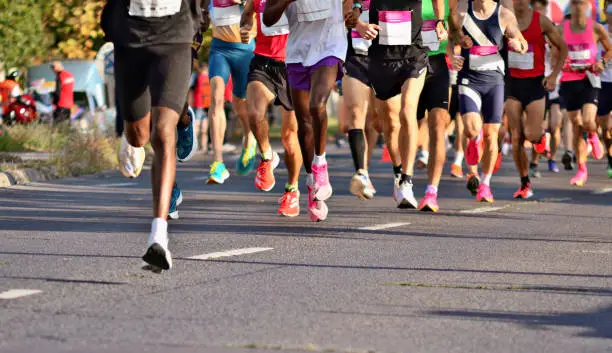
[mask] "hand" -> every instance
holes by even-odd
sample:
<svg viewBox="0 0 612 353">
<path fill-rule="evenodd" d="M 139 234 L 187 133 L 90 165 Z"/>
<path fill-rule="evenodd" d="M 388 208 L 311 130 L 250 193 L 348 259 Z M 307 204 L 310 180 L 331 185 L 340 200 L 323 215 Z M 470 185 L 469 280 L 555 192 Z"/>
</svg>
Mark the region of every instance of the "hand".
<svg viewBox="0 0 612 353">
<path fill-rule="evenodd" d="M 435 28 L 437 36 L 438 41 L 443 41 L 447 39 L 448 37 L 448 33 L 445 27 L 444 22 L 437 22 L 436 28 Z"/>
<path fill-rule="evenodd" d="M 511 38 L 509 39 L 508 40 L 508 46 L 514 51 L 522 54 L 526 53 L 527 49 L 528 49 L 527 46 L 523 44 L 523 43 L 520 39 L 516 38 Z"/>
<path fill-rule="evenodd" d="M 604 67 L 603 62 L 599 61 L 598 62 L 592 65 L 591 70 L 592 71 L 595 73 L 600 73 L 604 71 L 605 69 L 605 65 Z"/>
<path fill-rule="evenodd" d="M 451 64 L 456 71 L 458 71 L 462 70 L 464 62 L 464 57 L 455 55 L 451 57 Z"/>
<path fill-rule="evenodd" d="M 232 0 L 234 4 L 240 5 L 242 4 L 242 0 Z"/>
<path fill-rule="evenodd" d="M 468 49 L 472 47 L 473 46 L 473 42 L 470 36 L 464 34 L 463 31 L 460 31 L 459 34 L 459 43 L 462 49 Z"/>
<path fill-rule="evenodd" d="M 555 90 L 557 83 L 557 75 L 553 74 L 550 75 L 544 78 L 542 83 L 544 88 L 548 91 L 551 92 Z"/>
<path fill-rule="evenodd" d="M 251 38 L 252 23 L 251 25 L 246 25 L 246 24 L 240 27 L 240 35 L 242 43 L 247 44 L 250 42 Z"/>
<path fill-rule="evenodd" d="M 364 39 L 368 40 L 372 40 L 378 36 L 378 32 L 380 31 L 380 26 L 375 24 L 368 24 L 361 21 L 360 20 L 357 24 L 356 29 Z"/>
</svg>

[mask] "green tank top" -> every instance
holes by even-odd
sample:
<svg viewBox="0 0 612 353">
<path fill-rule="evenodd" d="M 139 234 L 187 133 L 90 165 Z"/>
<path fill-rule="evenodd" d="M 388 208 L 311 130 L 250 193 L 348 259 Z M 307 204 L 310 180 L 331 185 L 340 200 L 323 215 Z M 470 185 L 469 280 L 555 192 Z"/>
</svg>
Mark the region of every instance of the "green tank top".
<svg viewBox="0 0 612 353">
<path fill-rule="evenodd" d="M 432 0 L 422 0 L 422 16 L 423 22 L 421 34 L 423 43 L 422 45 L 430 48 L 428 55 L 431 56 L 446 53 L 447 41 L 438 42 L 435 30 L 435 27 L 437 19 L 433 7 Z M 448 24 L 449 12 L 449 7 L 448 0 L 445 0 L 445 12 L 444 19 Z"/>
</svg>

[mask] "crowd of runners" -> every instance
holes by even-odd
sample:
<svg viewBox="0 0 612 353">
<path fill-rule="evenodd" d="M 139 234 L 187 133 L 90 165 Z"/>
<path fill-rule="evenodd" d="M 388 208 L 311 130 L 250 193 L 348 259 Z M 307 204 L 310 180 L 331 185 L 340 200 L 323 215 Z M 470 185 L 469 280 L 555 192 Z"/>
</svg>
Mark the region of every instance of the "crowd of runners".
<svg viewBox="0 0 612 353">
<path fill-rule="evenodd" d="M 326 152 L 329 95 L 341 80 L 348 137 L 355 173 L 347 188 L 361 200 L 372 199 L 377 192 L 367 172 L 378 134 L 382 133 L 392 165 L 388 182 L 394 184 L 393 199 L 396 207 L 438 212 L 438 190 L 446 157 L 449 125 L 455 128 L 454 157 L 450 175 L 462 178 L 465 155 L 467 187 L 479 202 L 494 202 L 491 177 L 499 169 L 503 150 L 510 144 L 521 184 L 513 197 L 525 199 L 533 196 L 532 179 L 538 176 L 537 159 L 547 157 L 549 172 L 560 172 L 556 164 L 562 139 L 565 151 L 561 159 L 564 169 L 577 171 L 570 184 L 582 187 L 588 180 L 587 158 L 608 159 L 607 171 L 591 170 L 612 177 L 612 45 L 610 41 L 612 27 L 601 25 L 589 16 L 589 0 L 572 0 L 565 20 L 558 27 L 545 16 L 548 0 L 269 0 L 132 0 L 107 2 L 101 25 L 115 45 L 116 80 L 121 113 L 126 123 L 119 156 L 123 175 L 137 178 L 144 164 L 144 145 L 150 141 L 155 153 L 151 176 L 154 218 L 144 260 L 157 270 L 171 269 L 167 218 L 176 218 L 183 195 L 175 182 L 176 162 L 188 161 L 199 147 L 195 125 L 202 112 L 194 113 L 186 104 L 191 71 L 205 31 L 212 22 L 213 36 L 209 56 L 211 94 L 209 114 L 213 159 L 207 183 L 222 184 L 231 176 L 222 155 L 226 124 L 223 94 L 231 76 L 233 83 L 233 107 L 243 130 L 242 152 L 234 168 L 237 175 L 254 173 L 255 188 L 270 192 L 277 182 L 274 174 L 281 157 L 271 148 L 267 110 L 271 103 L 280 106 L 282 119 L 281 136 L 288 176 L 277 213 L 291 218 L 300 215 L 300 169 L 305 167 L 308 215 L 311 221 L 324 221 L 329 213 L 326 202 L 332 195 Z M 417 165 L 428 168 L 424 193 L 415 192 L 412 178 Z M 612 2 L 606 6 L 607 22 L 612 24 Z M 527 155 L 525 145 L 532 145 L 532 156 Z"/>
</svg>

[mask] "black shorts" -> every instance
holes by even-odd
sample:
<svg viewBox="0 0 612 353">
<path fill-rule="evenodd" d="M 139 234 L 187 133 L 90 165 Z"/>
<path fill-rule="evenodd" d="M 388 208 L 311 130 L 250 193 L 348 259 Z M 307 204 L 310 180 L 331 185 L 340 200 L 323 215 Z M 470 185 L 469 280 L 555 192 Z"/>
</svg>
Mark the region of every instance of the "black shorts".
<svg viewBox="0 0 612 353">
<path fill-rule="evenodd" d="M 455 119 L 458 113 L 459 113 L 458 92 L 458 86 L 456 85 L 452 85 L 451 90 L 451 95 L 449 107 L 449 113 L 451 117 L 451 119 Z"/>
<path fill-rule="evenodd" d="M 276 96 L 274 104 L 278 106 L 281 106 L 287 110 L 292 111 L 293 107 L 292 101 L 290 96 L 289 87 L 287 81 L 287 70 L 284 62 L 277 61 L 273 59 L 256 54 L 251 61 L 249 69 L 248 82 L 256 81 L 261 83 Z"/>
<path fill-rule="evenodd" d="M 593 87 L 587 77 L 582 80 L 562 82 L 559 91 L 565 102 L 566 106 L 568 112 L 577 111 L 582 109 L 583 105 L 591 103 L 590 104 L 598 105 L 598 98 L 600 89 Z"/>
<path fill-rule="evenodd" d="M 537 76 L 539 77 L 525 78 L 515 78 L 511 77 L 508 79 L 508 83 L 506 87 L 506 99 L 513 99 L 519 101 L 525 109 L 530 103 L 547 97 L 547 92 L 542 83 L 545 76 Z"/>
<path fill-rule="evenodd" d="M 371 84 L 377 98 L 384 101 L 399 95 L 405 82 L 409 79 L 418 77 L 428 68 L 428 63 L 427 50 L 416 46 L 412 46 L 407 59 L 393 60 L 371 57 L 368 70 Z"/>
<path fill-rule="evenodd" d="M 444 53 L 439 55 L 429 56 L 429 70 L 427 74 L 422 92 L 420 96 L 417 112 L 417 117 L 419 120 L 424 118 L 426 112 L 438 108 L 449 110 L 449 88 L 450 76 Z"/>
<path fill-rule="evenodd" d="M 556 98 L 551 99 L 550 96 L 551 93 L 549 92 L 546 97 L 546 109 L 549 110 L 550 110 L 551 106 L 555 104 L 559 105 L 560 107 L 560 109 L 566 109 L 565 103 L 562 97 L 559 95 L 558 94 Z"/>
<path fill-rule="evenodd" d="M 371 82 L 369 78 L 368 70 L 369 66 L 369 57 L 362 55 L 353 55 L 348 57 L 344 65 L 345 73 L 347 75 L 362 82 L 365 85 L 369 87 L 371 86 Z"/>
<path fill-rule="evenodd" d="M 162 107 L 169 108 L 181 114 L 185 105 L 191 73 L 192 63 L 191 44 L 165 44 L 136 48 L 119 46 L 115 48 L 115 74 L 117 97 L 122 117 L 127 121 L 132 122 L 143 118 L 150 113 L 152 107 Z"/>
<path fill-rule="evenodd" d="M 601 87 L 602 87 L 599 96 L 603 98 L 599 100 L 598 110 L 597 115 L 600 116 L 606 116 L 612 112 L 612 82 L 602 82 Z"/>
</svg>

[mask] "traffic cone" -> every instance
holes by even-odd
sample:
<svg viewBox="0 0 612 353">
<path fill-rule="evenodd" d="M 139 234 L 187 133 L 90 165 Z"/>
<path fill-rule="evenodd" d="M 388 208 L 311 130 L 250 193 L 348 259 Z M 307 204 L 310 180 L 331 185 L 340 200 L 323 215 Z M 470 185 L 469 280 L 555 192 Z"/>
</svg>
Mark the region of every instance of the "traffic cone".
<svg viewBox="0 0 612 353">
<path fill-rule="evenodd" d="M 381 159 L 382 162 L 391 163 L 392 161 L 390 156 L 389 151 L 386 145 L 385 144 L 383 151 L 383 153 Z"/>
</svg>

